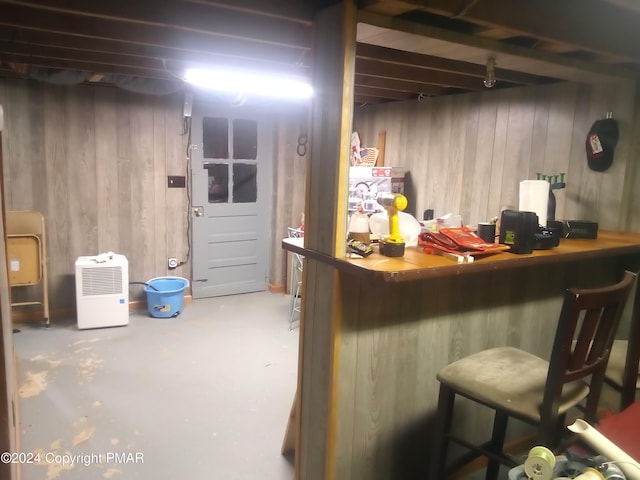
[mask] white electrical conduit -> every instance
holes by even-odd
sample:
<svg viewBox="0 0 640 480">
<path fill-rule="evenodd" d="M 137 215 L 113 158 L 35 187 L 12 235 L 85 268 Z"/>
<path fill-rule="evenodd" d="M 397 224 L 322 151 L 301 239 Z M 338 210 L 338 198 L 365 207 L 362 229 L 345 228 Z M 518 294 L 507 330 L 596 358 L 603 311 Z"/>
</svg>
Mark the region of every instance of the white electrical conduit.
<svg viewBox="0 0 640 480">
<path fill-rule="evenodd" d="M 567 427 L 570 431 L 579 435 L 586 443 L 612 463 L 615 463 L 623 472 L 628 480 L 640 480 L 640 464 L 588 423 L 582 419 L 578 419 L 572 424 Z"/>
</svg>

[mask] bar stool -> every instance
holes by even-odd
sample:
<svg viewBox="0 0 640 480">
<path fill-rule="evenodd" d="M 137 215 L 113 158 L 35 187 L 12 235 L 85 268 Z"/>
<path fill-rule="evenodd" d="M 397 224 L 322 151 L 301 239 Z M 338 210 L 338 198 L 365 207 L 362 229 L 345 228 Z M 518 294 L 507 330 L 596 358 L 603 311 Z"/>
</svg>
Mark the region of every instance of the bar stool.
<svg viewBox="0 0 640 480">
<path fill-rule="evenodd" d="M 620 393 L 620 412 L 635 402 L 636 393 L 640 388 L 640 378 L 639 374 L 640 360 L 640 282 L 637 282 L 628 340 L 616 340 L 614 341 L 605 375 L 605 382 Z"/>
<path fill-rule="evenodd" d="M 488 457 L 486 479 L 496 479 L 501 463 L 513 469 L 518 463 L 503 452 L 508 418 L 513 417 L 537 427 L 537 444 L 553 449 L 557 446 L 564 426 L 566 413 L 572 407 L 578 407 L 585 399 L 584 416 L 589 423 L 594 421 L 610 350 L 635 274 L 626 271 L 622 280 L 612 286 L 590 289 L 568 289 L 565 294 L 549 362 L 513 346 L 493 348 L 466 357 L 442 368 L 437 375 L 440 387 L 429 479 L 444 480 L 461 467 L 481 456 Z M 456 394 L 495 410 L 492 437 L 480 446 L 450 434 L 453 417 Z M 447 466 L 448 445 L 451 440 L 470 451 Z M 591 375 L 590 383 L 584 382 Z"/>
</svg>

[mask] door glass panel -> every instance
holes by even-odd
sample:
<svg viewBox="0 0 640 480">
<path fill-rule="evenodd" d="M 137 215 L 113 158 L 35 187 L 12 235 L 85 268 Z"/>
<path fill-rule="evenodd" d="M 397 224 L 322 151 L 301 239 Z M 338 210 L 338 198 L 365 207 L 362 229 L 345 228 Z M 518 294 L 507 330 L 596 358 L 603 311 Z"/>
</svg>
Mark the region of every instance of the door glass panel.
<svg viewBox="0 0 640 480">
<path fill-rule="evenodd" d="M 209 203 L 228 203 L 229 191 L 228 193 L 229 171 L 229 164 L 225 163 L 213 163 L 205 166 L 208 172 L 208 197 Z"/>
<path fill-rule="evenodd" d="M 246 159 L 255 160 L 257 157 L 257 121 L 244 119 L 233 119 L 233 159 Z"/>
<path fill-rule="evenodd" d="M 203 158 L 229 158 L 229 134 L 228 119 L 217 117 L 203 117 Z"/>
<path fill-rule="evenodd" d="M 257 165 L 251 164 L 237 163 L 233 165 L 233 203 L 255 203 L 257 200 Z"/>
</svg>

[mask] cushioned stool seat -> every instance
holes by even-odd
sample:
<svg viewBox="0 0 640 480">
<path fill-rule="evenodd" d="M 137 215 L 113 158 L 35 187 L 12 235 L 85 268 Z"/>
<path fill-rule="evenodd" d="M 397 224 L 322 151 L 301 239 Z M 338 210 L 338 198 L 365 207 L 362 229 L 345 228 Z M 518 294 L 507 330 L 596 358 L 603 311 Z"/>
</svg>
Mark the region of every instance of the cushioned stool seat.
<svg viewBox="0 0 640 480">
<path fill-rule="evenodd" d="M 540 411 L 548 374 L 549 362 L 525 351 L 511 347 L 497 347 L 468 356 L 445 367 L 438 373 L 437 378 L 462 395 L 471 396 L 477 402 L 507 411 L 513 416 L 526 418 L 536 422 L 540 422 Z M 589 386 L 580 380 L 564 386 L 558 409 L 561 415 L 585 398 L 589 392 Z"/>
</svg>

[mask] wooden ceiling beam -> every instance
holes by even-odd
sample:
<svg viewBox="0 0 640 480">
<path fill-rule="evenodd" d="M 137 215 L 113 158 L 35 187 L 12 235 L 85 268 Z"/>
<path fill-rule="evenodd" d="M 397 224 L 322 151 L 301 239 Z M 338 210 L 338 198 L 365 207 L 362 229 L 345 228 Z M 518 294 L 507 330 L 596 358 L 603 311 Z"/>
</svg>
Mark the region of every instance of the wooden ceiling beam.
<svg viewBox="0 0 640 480">
<path fill-rule="evenodd" d="M 66 31 L 73 25 L 80 25 L 89 20 L 107 22 L 112 26 L 117 23 L 134 24 L 207 34 L 216 31 L 216 35 L 234 38 L 244 38 L 276 45 L 310 48 L 311 42 L 311 26 L 302 23 L 223 8 L 219 6 L 193 3 L 145 0 L 110 0 L 106 2 L 99 2 L 80 0 L 3 0 L 3 11 L 9 9 L 9 15 L 14 18 L 16 14 L 25 17 L 45 17 L 48 25 L 58 25 Z M 56 31 L 56 26 L 51 29 Z"/>
<path fill-rule="evenodd" d="M 634 15 L 632 10 L 622 8 L 596 0 L 537 0 L 533 2 L 529 0 L 486 0 L 471 2 L 467 0 L 404 0 L 400 2 L 406 7 L 413 5 L 414 9 L 486 26 L 514 31 L 522 35 L 547 41 L 568 44 L 578 49 L 615 57 L 621 61 L 640 62 L 640 28 L 640 15 Z M 371 8 L 380 1 L 367 4 L 367 8 Z M 385 4 L 391 0 L 382 0 Z"/>
<path fill-rule="evenodd" d="M 14 43 L 7 48 L 6 44 L 0 43 L 0 54 L 5 62 L 10 60 L 15 56 L 37 59 L 38 64 L 45 66 L 48 60 L 59 61 L 65 61 L 72 69 L 76 61 L 79 65 L 76 69 L 85 69 L 84 65 L 88 63 L 101 66 L 100 71 L 109 71 L 113 67 L 130 67 L 145 70 L 148 77 L 164 77 L 169 74 L 179 78 L 188 67 L 205 65 L 223 68 L 243 69 L 253 71 L 277 71 L 272 64 L 264 61 L 208 55 L 186 52 L 180 57 L 167 58 L 129 55 L 121 53 L 105 52 L 98 53 L 94 51 L 62 48 L 56 46 L 36 45 L 21 43 Z M 298 70 L 289 73 L 304 74 L 308 72 Z M 282 72 L 281 68 L 278 72 Z"/>
<path fill-rule="evenodd" d="M 473 63 L 399 50 L 363 43 L 358 43 L 356 49 L 356 56 L 360 58 L 366 58 L 389 63 L 409 65 L 448 72 L 452 72 L 473 77 L 483 78 L 486 73 L 486 66 Z M 496 68 L 496 78 L 501 81 L 519 84 L 532 85 L 541 83 L 541 78 L 535 75 Z"/>
<path fill-rule="evenodd" d="M 0 25 L 0 39 L 0 48 L 7 52 L 18 51 L 26 54 L 55 48 L 66 50 L 65 58 L 71 59 L 76 55 L 80 58 L 92 55 L 95 61 L 102 61 L 102 57 L 112 55 L 131 57 L 128 62 L 145 61 L 150 58 L 163 61 L 168 65 L 175 64 L 184 65 L 239 66 L 258 69 L 289 69 L 305 74 L 308 69 L 295 62 L 300 53 L 289 49 L 275 48 L 266 44 L 256 45 L 257 50 L 252 50 L 250 56 L 236 44 L 222 40 L 222 44 L 232 43 L 235 47 L 227 49 L 216 42 L 215 48 L 192 50 L 172 48 L 173 47 L 130 43 L 112 40 L 85 38 L 80 41 L 75 36 L 32 30 L 17 29 Z"/>
<path fill-rule="evenodd" d="M 564 54 L 576 51 L 576 48 L 572 46 L 564 44 L 545 42 L 541 42 L 536 45 L 536 49 L 548 52 Z"/>
<path fill-rule="evenodd" d="M 162 73 L 161 77 L 170 73 L 164 67 L 161 59 L 156 59 L 149 57 L 138 57 L 108 53 L 102 53 L 97 56 L 94 52 L 73 50 L 46 46 L 37 46 L 36 48 L 22 44 L 16 44 L 10 49 L 0 47 L 0 54 L 5 61 L 11 61 L 14 57 L 24 59 L 32 58 L 37 60 L 40 65 L 48 60 L 69 62 L 67 64 L 71 66 L 76 62 L 80 64 L 85 64 L 90 63 L 96 65 L 102 65 L 102 70 L 107 70 L 111 67 L 128 67 L 137 68 L 143 71 L 149 71 L 148 75 L 157 76 L 157 73 Z"/>
<path fill-rule="evenodd" d="M 80 41 L 86 38 L 92 38 L 150 45 L 165 46 L 172 45 L 180 48 L 186 35 L 182 32 L 164 27 L 148 25 L 139 25 L 134 29 L 130 26 L 114 20 L 99 19 L 91 17 L 84 18 L 81 22 L 76 16 L 58 12 L 51 12 L 46 15 L 34 14 L 33 10 L 22 6 L 12 5 L 5 5 L 0 20 L 0 24 L 49 33 L 55 33 L 75 36 Z M 196 33 L 191 35 L 192 39 L 202 44 L 204 49 L 208 44 L 216 42 L 218 38 L 214 35 Z"/>
<path fill-rule="evenodd" d="M 396 65 L 391 68 L 387 65 L 383 63 L 368 59 L 356 58 L 356 72 L 366 75 L 392 79 L 409 80 L 421 83 L 450 87 L 460 88 L 468 90 L 482 90 L 485 88 L 481 79 L 475 78 L 465 75 L 458 75 L 453 73 L 408 66 L 409 65 Z"/>
<path fill-rule="evenodd" d="M 136 67 L 111 65 L 107 71 L 105 64 L 90 62 L 71 61 L 64 59 L 43 58 L 26 55 L 13 55 L 11 58 L 11 63 L 45 68 L 49 68 L 61 70 L 71 70 L 114 74 L 135 77 L 151 78 L 176 81 L 177 79 L 168 72 L 164 72 L 161 70 L 156 70 L 154 74 L 150 74 L 150 70 Z"/>
<path fill-rule="evenodd" d="M 358 0 L 359 8 L 375 14 L 396 17 L 417 9 L 415 3 L 410 1 L 384 0 Z"/>
<path fill-rule="evenodd" d="M 386 103 L 392 100 L 387 100 L 380 97 L 367 96 L 363 95 L 358 95 L 356 91 L 353 101 L 356 104 L 364 105 L 367 104 L 373 104 Z"/>
<path fill-rule="evenodd" d="M 473 31 L 473 34 L 486 38 L 497 40 L 503 40 L 507 39 L 512 38 L 518 35 L 518 34 L 511 31 L 500 28 L 488 28 L 480 26 L 476 26 Z"/>
<path fill-rule="evenodd" d="M 293 1 L 289 0 L 183 0 L 112 0 L 104 3 L 84 0 L 0 0 L 0 53 L 2 61 L 50 67 L 153 78 L 175 79 L 188 66 L 223 66 L 306 74 L 312 61 L 310 45 L 315 11 L 334 0 Z M 554 39 L 546 39 L 546 29 L 530 32 L 524 27 L 538 27 L 534 5 L 551 5 L 551 0 L 526 3 L 529 10 L 516 9 L 511 5 L 524 5 L 525 0 L 510 0 L 509 6 L 500 0 L 358 0 L 358 19 L 363 39 L 357 44 L 355 90 L 358 98 L 385 102 L 471 91 L 484 91 L 485 61 L 488 56 L 496 55 L 498 88 L 545 83 L 562 79 L 574 81 L 610 79 L 615 76 L 637 78 L 638 68 L 607 53 L 597 53 L 565 41 L 577 27 L 564 25 Z M 544 22 L 557 24 L 557 17 L 574 9 L 577 1 L 592 11 L 595 0 L 564 0 L 575 6 L 565 12 L 565 6 L 554 4 L 552 20 L 545 11 Z M 631 0 L 597 0 L 601 7 L 618 13 L 623 9 L 609 4 Z M 375 10 L 409 14 L 402 18 L 383 17 L 370 12 Z M 623 10 L 629 17 L 638 18 L 633 9 Z M 419 49 L 430 50 L 430 55 L 417 53 Z M 517 10 L 517 17 L 533 17 L 511 19 Z"/>
<path fill-rule="evenodd" d="M 356 73 L 355 80 L 355 84 L 356 88 L 361 87 L 373 87 L 383 89 L 401 91 L 418 95 L 421 94 L 429 96 L 439 96 L 447 93 L 447 89 L 440 86 L 415 82 L 407 80 L 394 79 L 390 79 L 373 76 L 369 76 Z"/>
<path fill-rule="evenodd" d="M 604 72 L 602 66 L 596 63 L 533 49 L 488 38 L 484 38 L 430 25 L 404 19 L 387 17 L 366 11 L 359 11 L 358 20 L 362 23 L 393 31 L 433 38 L 441 41 L 483 50 L 541 62 L 556 66 L 556 70 L 566 70 L 566 74 L 557 76 L 561 78 L 573 80 L 577 73 L 589 72 L 601 77 L 636 78 L 636 74 L 633 70 L 623 65 L 610 65 Z"/>
<path fill-rule="evenodd" d="M 358 95 L 372 97 L 383 98 L 389 100 L 400 101 L 404 101 L 414 99 L 418 96 L 417 95 L 404 92 L 397 91 L 372 87 L 358 86 L 356 89 L 356 94 Z"/>
<path fill-rule="evenodd" d="M 259 13 L 262 15 L 291 20 L 311 25 L 318 7 L 313 1 L 297 1 L 293 2 L 290 0 L 270 0 L 266 2 L 263 0 L 184 0 L 190 3 L 198 3 L 208 5 L 222 6 L 231 9 L 251 13 Z"/>
</svg>

